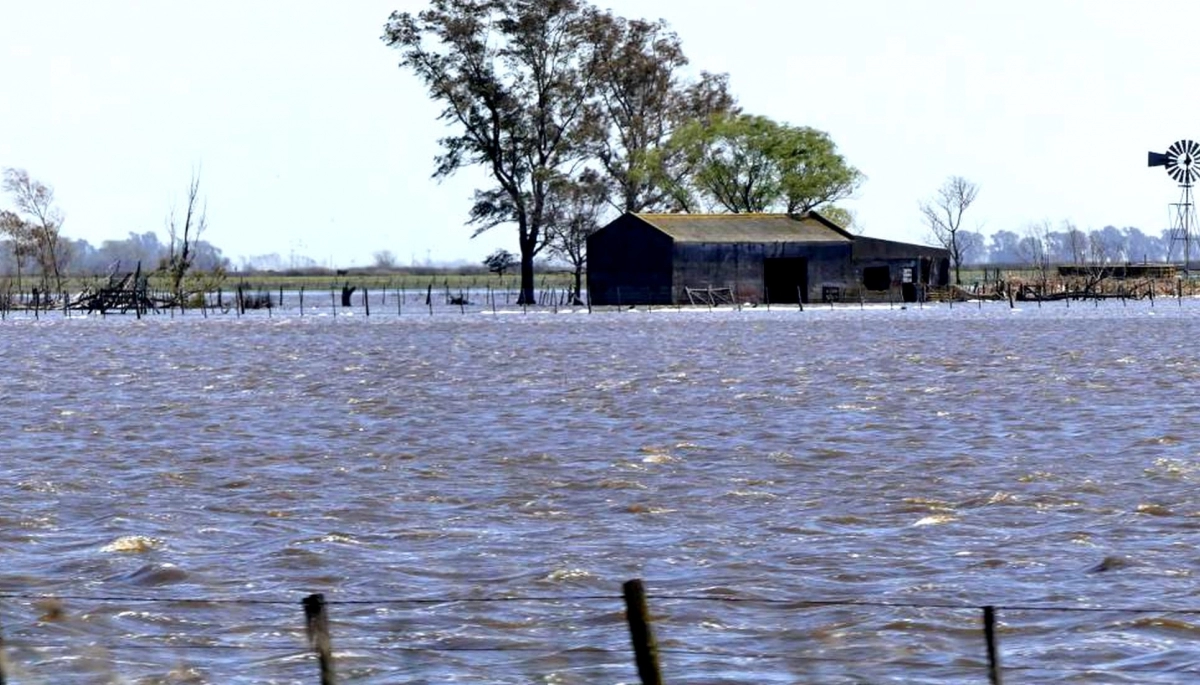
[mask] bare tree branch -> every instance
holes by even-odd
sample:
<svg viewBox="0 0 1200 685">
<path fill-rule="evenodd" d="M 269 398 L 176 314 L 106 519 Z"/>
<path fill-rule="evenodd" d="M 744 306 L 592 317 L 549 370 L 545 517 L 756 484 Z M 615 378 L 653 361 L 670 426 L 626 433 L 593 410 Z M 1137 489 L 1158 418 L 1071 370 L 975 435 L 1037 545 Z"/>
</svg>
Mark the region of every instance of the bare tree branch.
<svg viewBox="0 0 1200 685">
<path fill-rule="evenodd" d="M 962 219 L 965 212 L 976 199 L 979 189 L 977 185 L 961 176 L 951 176 L 943 185 L 931 200 L 921 202 L 919 207 L 934 240 L 948 250 L 954 265 L 956 284 L 961 284 L 961 266 L 966 257 L 975 246 L 968 244 L 961 239 Z"/>
<path fill-rule="evenodd" d="M 200 201 L 200 175 L 197 169 L 192 174 L 187 196 L 187 202 L 182 226 L 177 224 L 174 210 L 168 215 L 167 226 L 169 241 L 169 253 L 166 269 L 171 279 L 172 294 L 177 304 L 185 301 L 184 281 L 195 260 L 197 244 L 207 227 L 206 210 L 206 203 Z"/>
</svg>

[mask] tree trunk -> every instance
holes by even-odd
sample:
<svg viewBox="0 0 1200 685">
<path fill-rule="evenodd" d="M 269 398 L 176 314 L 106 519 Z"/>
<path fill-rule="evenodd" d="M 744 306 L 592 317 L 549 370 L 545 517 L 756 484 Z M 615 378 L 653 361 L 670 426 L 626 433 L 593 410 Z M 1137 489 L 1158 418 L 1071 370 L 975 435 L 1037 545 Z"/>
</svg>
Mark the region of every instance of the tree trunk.
<svg viewBox="0 0 1200 685">
<path fill-rule="evenodd" d="M 522 243 L 521 266 L 521 291 L 517 305 L 536 305 L 534 269 L 532 249 L 528 249 Z"/>
<path fill-rule="evenodd" d="M 961 285 L 961 253 L 957 239 L 957 230 L 950 231 L 950 238 L 948 247 L 954 264 L 954 271 L 955 285 Z"/>
<path fill-rule="evenodd" d="M 582 264 L 576 264 L 574 275 L 574 296 L 572 304 L 575 305 L 583 305 L 581 286 L 582 282 Z"/>
</svg>

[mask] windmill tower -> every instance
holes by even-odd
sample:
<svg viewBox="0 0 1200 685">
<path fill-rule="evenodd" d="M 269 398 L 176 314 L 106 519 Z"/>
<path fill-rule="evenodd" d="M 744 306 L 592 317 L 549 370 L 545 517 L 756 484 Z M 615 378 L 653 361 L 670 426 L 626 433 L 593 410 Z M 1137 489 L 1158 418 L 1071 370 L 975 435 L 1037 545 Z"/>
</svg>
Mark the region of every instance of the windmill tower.
<svg viewBox="0 0 1200 685">
<path fill-rule="evenodd" d="M 1200 144 L 1190 140 L 1180 140 L 1170 145 L 1165 153 L 1148 152 L 1148 167 L 1164 166 L 1169 175 L 1178 183 L 1181 190 L 1180 202 L 1170 204 L 1172 220 L 1168 260 L 1173 259 L 1178 247 L 1182 244 L 1183 269 L 1186 274 L 1190 271 L 1192 241 L 1198 223 L 1193 198 L 1193 184 L 1200 176 Z"/>
</svg>

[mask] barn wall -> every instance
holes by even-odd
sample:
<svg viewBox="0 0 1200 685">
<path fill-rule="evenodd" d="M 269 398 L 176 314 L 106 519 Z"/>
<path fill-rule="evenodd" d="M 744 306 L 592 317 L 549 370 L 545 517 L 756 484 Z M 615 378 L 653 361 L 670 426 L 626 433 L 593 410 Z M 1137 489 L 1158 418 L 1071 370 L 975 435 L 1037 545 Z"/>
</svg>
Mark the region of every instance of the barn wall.
<svg viewBox="0 0 1200 685">
<path fill-rule="evenodd" d="M 669 304 L 672 300 L 672 239 L 632 215 L 624 215 L 589 237 L 587 283 L 590 303 L 600 306 L 627 304 Z"/>
<path fill-rule="evenodd" d="M 900 285 L 905 268 L 911 269 L 914 281 L 923 285 L 944 286 L 949 282 L 949 259 L 947 250 L 939 248 L 864 237 L 858 237 L 855 241 L 853 255 L 855 278 L 858 284 L 862 283 L 864 270 L 872 267 L 887 266 L 890 270 L 892 285 Z"/>
<path fill-rule="evenodd" d="M 826 295 L 840 299 L 862 291 L 865 270 L 870 268 L 873 283 L 883 277 L 887 291 L 900 284 L 905 268 L 911 268 L 915 282 L 922 285 L 945 285 L 949 279 L 948 258 L 944 249 L 864 237 L 852 239 L 761 242 L 677 242 L 670 235 L 635 215 L 624 214 L 588 239 L 588 289 L 591 302 L 599 306 L 689 303 L 686 289 L 728 289 L 738 302 L 764 303 L 769 298 L 775 302 L 796 302 L 797 289 L 803 290 L 804 302 L 822 301 Z"/>
<path fill-rule="evenodd" d="M 738 302 L 766 302 L 764 262 L 769 258 L 802 258 L 808 260 L 808 289 L 806 301 L 819 299 L 823 287 L 830 285 L 844 287 L 851 277 L 849 243 L 678 243 L 674 248 L 674 297 L 677 302 L 688 303 L 686 288 L 730 288 Z"/>
</svg>

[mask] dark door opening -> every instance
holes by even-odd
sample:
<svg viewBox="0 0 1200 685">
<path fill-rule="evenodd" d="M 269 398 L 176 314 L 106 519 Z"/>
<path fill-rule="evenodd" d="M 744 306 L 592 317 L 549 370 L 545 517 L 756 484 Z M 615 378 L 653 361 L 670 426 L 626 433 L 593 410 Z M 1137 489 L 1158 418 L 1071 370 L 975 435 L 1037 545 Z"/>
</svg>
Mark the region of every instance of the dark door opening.
<svg viewBox="0 0 1200 685">
<path fill-rule="evenodd" d="M 863 268 L 862 277 L 862 284 L 865 289 L 872 291 L 885 291 L 891 289 L 891 280 L 890 267 L 887 265 L 871 266 Z"/>
<path fill-rule="evenodd" d="M 783 304 L 808 303 L 808 258 L 766 258 L 764 262 L 764 274 L 765 300 L 770 303 Z"/>
</svg>

